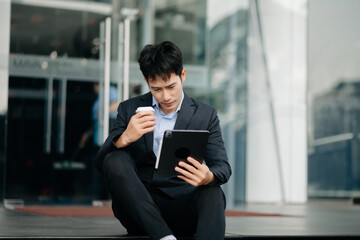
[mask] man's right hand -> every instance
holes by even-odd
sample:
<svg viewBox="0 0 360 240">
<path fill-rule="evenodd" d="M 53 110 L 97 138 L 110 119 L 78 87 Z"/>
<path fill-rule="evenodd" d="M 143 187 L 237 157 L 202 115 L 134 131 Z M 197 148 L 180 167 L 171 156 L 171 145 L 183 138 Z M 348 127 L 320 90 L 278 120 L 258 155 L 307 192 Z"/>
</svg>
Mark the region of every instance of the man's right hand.
<svg viewBox="0 0 360 240">
<path fill-rule="evenodd" d="M 115 143 L 118 148 L 125 147 L 132 143 L 136 141 L 145 134 L 154 131 L 156 122 L 155 121 L 156 119 L 153 112 L 149 111 L 141 111 L 132 116 L 128 125 L 126 129 L 120 137 Z"/>
</svg>

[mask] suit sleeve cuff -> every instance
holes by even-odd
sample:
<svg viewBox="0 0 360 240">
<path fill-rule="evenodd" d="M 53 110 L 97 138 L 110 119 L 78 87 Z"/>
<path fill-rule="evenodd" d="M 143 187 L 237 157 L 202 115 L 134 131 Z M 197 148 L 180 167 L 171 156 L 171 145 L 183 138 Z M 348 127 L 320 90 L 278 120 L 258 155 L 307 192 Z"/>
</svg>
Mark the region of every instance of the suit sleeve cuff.
<svg viewBox="0 0 360 240">
<path fill-rule="evenodd" d="M 119 136 L 114 137 L 112 141 L 112 145 L 115 149 L 119 149 L 116 145 L 117 140 L 118 140 L 121 135 L 117 135 Z"/>
</svg>

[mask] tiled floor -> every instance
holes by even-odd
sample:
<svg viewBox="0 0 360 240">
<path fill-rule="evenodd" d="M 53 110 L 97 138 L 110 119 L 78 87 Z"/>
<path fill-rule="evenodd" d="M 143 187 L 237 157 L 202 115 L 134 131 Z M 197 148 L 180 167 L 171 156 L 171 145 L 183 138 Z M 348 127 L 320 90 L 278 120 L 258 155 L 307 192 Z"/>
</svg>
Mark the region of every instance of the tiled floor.
<svg viewBox="0 0 360 240">
<path fill-rule="evenodd" d="M 226 231 L 228 239 L 255 239 L 276 238 L 285 237 L 289 239 L 299 239 L 313 237 L 320 237 L 327 239 L 338 237 L 337 239 L 360 239 L 360 205 L 354 205 L 348 200 L 310 200 L 307 204 L 291 205 L 249 204 L 235 208 L 234 210 L 263 213 L 280 214 L 287 216 L 273 217 L 227 217 L 227 226 Z M 0 208 L 0 238 L 23 238 L 27 237 L 42 238 L 51 238 L 55 237 L 70 238 L 90 238 L 101 239 L 106 238 L 137 239 L 135 238 L 123 237 L 126 233 L 125 229 L 120 225 L 116 219 L 107 217 L 76 218 L 62 217 L 49 217 L 25 213 L 8 209 Z"/>
<path fill-rule="evenodd" d="M 349 200 L 311 200 L 307 204 L 291 205 L 272 205 L 250 204 L 241 209 L 246 211 L 268 213 L 277 213 L 286 215 L 289 217 L 264 217 L 242 218 L 227 218 L 227 232 L 239 234 L 243 236 L 274 236 L 272 235 L 281 236 L 358 236 L 360 240 L 360 205 L 353 205 Z"/>
</svg>

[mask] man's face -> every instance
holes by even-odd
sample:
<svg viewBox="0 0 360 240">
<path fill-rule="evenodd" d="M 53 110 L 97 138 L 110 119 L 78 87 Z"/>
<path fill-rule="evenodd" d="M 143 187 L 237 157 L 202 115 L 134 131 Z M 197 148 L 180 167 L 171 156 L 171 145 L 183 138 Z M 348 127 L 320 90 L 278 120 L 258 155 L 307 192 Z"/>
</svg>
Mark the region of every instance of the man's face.
<svg viewBox="0 0 360 240">
<path fill-rule="evenodd" d="M 186 70 L 184 69 L 181 74 L 181 77 L 172 73 L 169 79 L 168 78 L 165 82 L 160 76 L 156 76 L 155 79 L 151 79 L 147 82 L 151 92 L 154 97 L 159 104 L 160 107 L 165 114 L 168 114 L 175 111 L 178 107 L 180 103 L 182 98 L 182 94 L 183 84 L 185 80 L 186 74 Z"/>
</svg>

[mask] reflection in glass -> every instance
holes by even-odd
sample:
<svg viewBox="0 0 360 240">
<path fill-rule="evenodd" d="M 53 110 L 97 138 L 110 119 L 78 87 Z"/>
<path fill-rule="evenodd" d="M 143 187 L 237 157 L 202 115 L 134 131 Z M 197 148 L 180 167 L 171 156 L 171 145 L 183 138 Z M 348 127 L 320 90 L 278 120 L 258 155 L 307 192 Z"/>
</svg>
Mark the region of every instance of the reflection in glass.
<svg viewBox="0 0 360 240">
<path fill-rule="evenodd" d="M 147 9 L 141 9 L 147 6 L 144 1 L 111 1 L 111 5 L 107 4 L 114 12 L 99 12 L 59 7 L 48 7 L 13 3 L 11 10 L 11 36 L 10 51 L 17 71 L 10 73 L 9 122 L 9 148 L 6 191 L 6 198 L 23 199 L 27 202 L 54 202 L 88 201 L 95 185 L 89 181 L 91 166 L 70 171 L 70 165 L 60 165 L 73 157 L 82 136 L 91 124 L 91 106 L 95 98 L 92 88 L 93 82 L 102 76 L 99 60 L 99 49 L 101 42 L 99 36 L 99 23 L 111 14 L 113 20 L 112 39 L 112 60 L 117 61 L 119 50 L 117 23 L 122 21 L 121 8 L 139 8 L 141 15 L 131 23 L 131 47 L 130 98 L 147 91 L 136 63 L 139 52 L 145 43 L 169 40 L 174 42 L 182 49 L 185 67 L 189 73 L 184 88 L 190 96 L 206 102 L 217 108 L 221 124 L 224 138 L 233 170 L 232 181 L 224 187 L 230 204 L 245 202 L 245 186 L 246 86 L 246 70 L 247 54 L 246 49 L 248 0 L 232 1 L 228 6 L 217 0 L 163 1 L 153 1 L 154 5 Z M 116 83 L 120 66 L 113 62 L 111 81 Z M 149 16 L 154 18 L 149 30 L 143 28 Z M 91 157 L 83 155 L 84 162 Z M 80 62 L 84 64 L 84 68 L 78 66 Z M 148 32 L 155 37 L 150 39 Z M 62 102 L 66 101 L 64 109 Z M 58 129 L 65 129 L 63 133 Z M 80 4 L 84 1 L 76 1 Z"/>
<path fill-rule="evenodd" d="M 349 197 L 357 195 L 360 190 L 360 72 L 358 67 L 360 63 L 359 44 L 360 35 L 359 28 L 360 17 L 358 13 L 360 2 L 351 0 L 341 1 L 330 1 L 318 0 L 309 2 L 309 121 L 309 143 L 308 178 L 309 196 L 332 197 Z"/>
<path fill-rule="evenodd" d="M 184 63 L 192 66 L 202 66 L 208 75 L 204 84 L 199 87 L 192 87 L 192 82 L 186 82 L 184 86 L 186 92 L 191 96 L 206 102 L 214 106 L 218 112 L 230 163 L 233 169 L 233 176 L 229 183 L 224 186 L 225 192 L 228 197 L 228 205 L 245 202 L 245 176 L 244 171 L 245 167 L 246 111 L 246 69 L 247 55 L 246 51 L 247 25 L 247 1 L 237 1 L 228 6 L 224 6 L 220 1 L 192 1 L 184 2 L 180 1 L 155 1 L 155 38 L 156 42 L 167 40 L 175 42 L 183 51 Z M 220 7 L 223 11 L 216 11 Z M 193 81 L 199 81 L 196 77 Z M 192 75 L 188 73 L 189 78 Z"/>
<path fill-rule="evenodd" d="M 60 57 L 72 57 L 99 58 L 99 23 L 107 17 L 101 14 L 43 7 L 30 6 L 19 4 L 12 4 L 11 9 L 11 33 L 10 52 L 15 53 L 44 55 Z"/>
</svg>

